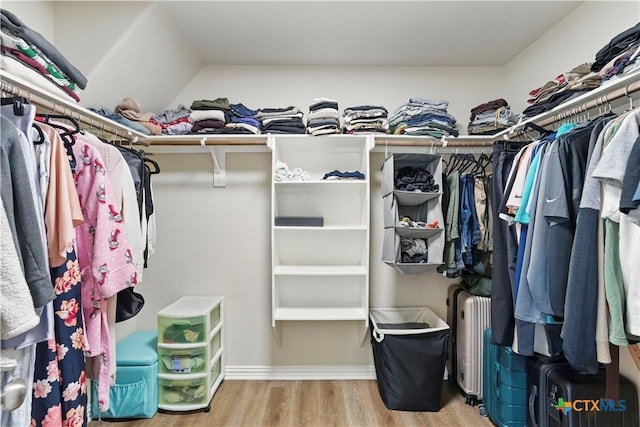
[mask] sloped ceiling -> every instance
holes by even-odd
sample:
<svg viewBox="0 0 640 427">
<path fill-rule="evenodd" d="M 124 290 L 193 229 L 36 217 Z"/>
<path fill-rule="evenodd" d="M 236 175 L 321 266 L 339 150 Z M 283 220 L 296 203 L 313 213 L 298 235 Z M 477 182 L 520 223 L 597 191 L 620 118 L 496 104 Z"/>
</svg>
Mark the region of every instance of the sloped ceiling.
<svg viewBox="0 0 640 427">
<path fill-rule="evenodd" d="M 165 10 L 187 40 L 197 51 L 205 64 L 260 65 L 385 65 L 422 66 L 503 66 L 583 2 L 577 1 L 160 1 L 157 6 Z"/>
<path fill-rule="evenodd" d="M 134 94 L 143 101 L 142 110 L 150 111 L 163 110 L 205 65 L 257 65 L 426 66 L 502 66 L 577 8 L 583 1 L 329 1 L 236 1 L 86 1 L 24 2 L 41 10 L 50 10 L 53 3 L 55 44 L 90 80 L 82 96 L 82 105 L 115 107 L 123 94 Z"/>
</svg>

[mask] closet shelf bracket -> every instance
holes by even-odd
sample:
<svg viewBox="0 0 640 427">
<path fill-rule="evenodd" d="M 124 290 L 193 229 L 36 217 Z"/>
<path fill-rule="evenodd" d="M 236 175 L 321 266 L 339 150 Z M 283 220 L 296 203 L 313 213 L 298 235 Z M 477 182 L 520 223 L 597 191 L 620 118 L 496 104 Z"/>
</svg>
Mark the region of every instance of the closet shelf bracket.
<svg viewBox="0 0 640 427">
<path fill-rule="evenodd" d="M 213 162 L 213 187 L 226 187 L 226 150 L 223 148 L 210 146 L 209 149 Z"/>
</svg>

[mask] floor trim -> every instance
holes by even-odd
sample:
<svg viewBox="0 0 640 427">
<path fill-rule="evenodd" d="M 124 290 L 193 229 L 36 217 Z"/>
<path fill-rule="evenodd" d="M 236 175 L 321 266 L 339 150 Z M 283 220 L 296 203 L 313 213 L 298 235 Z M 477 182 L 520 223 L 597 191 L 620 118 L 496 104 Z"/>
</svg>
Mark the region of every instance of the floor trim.
<svg viewBox="0 0 640 427">
<path fill-rule="evenodd" d="M 302 365 L 300 366 L 227 366 L 225 370 L 225 379 L 230 380 L 375 380 L 376 378 L 374 366 L 346 366 Z"/>
</svg>

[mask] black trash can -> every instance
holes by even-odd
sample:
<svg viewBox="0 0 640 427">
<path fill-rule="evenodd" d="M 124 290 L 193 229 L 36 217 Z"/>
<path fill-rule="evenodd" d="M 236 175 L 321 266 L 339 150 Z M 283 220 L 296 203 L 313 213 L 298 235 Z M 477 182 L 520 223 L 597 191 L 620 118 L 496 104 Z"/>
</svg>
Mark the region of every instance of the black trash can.
<svg viewBox="0 0 640 427">
<path fill-rule="evenodd" d="M 382 400 L 387 408 L 393 410 L 438 412 L 440 408 L 446 358 L 447 341 L 450 327 L 427 307 L 408 307 L 406 308 L 370 308 L 371 327 L 370 332 L 378 387 Z"/>
</svg>

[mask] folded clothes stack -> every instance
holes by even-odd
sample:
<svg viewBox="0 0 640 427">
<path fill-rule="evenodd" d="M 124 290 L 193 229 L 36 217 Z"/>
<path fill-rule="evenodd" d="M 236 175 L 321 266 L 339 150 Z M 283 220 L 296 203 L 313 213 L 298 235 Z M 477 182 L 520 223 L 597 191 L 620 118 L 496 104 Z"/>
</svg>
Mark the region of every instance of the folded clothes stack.
<svg viewBox="0 0 640 427">
<path fill-rule="evenodd" d="M 162 127 L 157 124 L 152 122 L 151 119 L 154 115 L 154 113 L 141 113 L 141 108 L 137 100 L 130 97 L 126 97 L 115 107 L 115 113 L 119 114 L 128 119 L 135 122 L 148 129 L 151 135 L 160 135 L 162 132 Z"/>
<path fill-rule="evenodd" d="M 74 102 L 80 102 L 79 91 L 86 88 L 87 79 L 77 68 L 73 66 L 61 52 L 39 33 L 27 26 L 15 15 L 4 9 L 0 9 L 0 17 L 1 25 L 0 37 L 1 55 L 0 68 L 46 91 Z"/>
<path fill-rule="evenodd" d="M 303 113 L 299 107 L 295 106 L 290 106 L 283 108 L 263 108 L 257 113 L 255 117 L 260 120 L 264 133 L 285 134 L 306 134 L 306 127 L 303 120 Z"/>
<path fill-rule="evenodd" d="M 596 53 L 594 62 L 591 67 L 591 71 L 598 73 L 605 80 L 611 79 L 638 69 L 640 66 L 640 22 L 635 25 L 616 35 L 603 47 Z"/>
<path fill-rule="evenodd" d="M 513 114 L 508 103 L 504 99 L 500 98 L 479 105 L 471 109 L 470 121 L 468 127 L 468 135 L 487 135 L 494 134 L 510 127 L 517 123 L 517 116 Z"/>
<path fill-rule="evenodd" d="M 212 100 L 206 99 L 194 100 L 190 106 L 191 112 L 189 117 L 189 121 L 193 126 L 190 133 L 214 134 L 219 133 L 226 133 L 221 131 L 229 121 L 230 109 L 230 104 L 228 98 L 220 97 Z"/>
<path fill-rule="evenodd" d="M 373 105 L 360 105 L 347 108 L 343 113 L 343 117 L 345 129 L 345 133 L 350 134 L 372 133 L 379 134 L 389 134 L 388 112 L 385 107 Z"/>
<path fill-rule="evenodd" d="M 313 100 L 313 104 L 309 105 L 309 113 L 307 117 L 307 133 L 315 136 L 320 135 L 340 133 L 342 132 L 340 124 L 340 115 L 337 101 L 327 98 L 318 98 Z"/>
<path fill-rule="evenodd" d="M 449 136 L 458 136 L 460 132 L 455 128 L 456 124 L 456 118 L 447 113 L 448 101 L 439 99 L 434 99 L 418 97 L 412 97 L 406 103 L 399 107 L 396 111 L 389 119 L 389 125 L 393 133 L 397 135 L 424 135 L 436 137 Z"/>
<path fill-rule="evenodd" d="M 529 92 L 529 98 L 527 102 L 531 105 L 524 110 L 520 119 L 528 118 L 547 111 L 568 100 L 600 86 L 603 79 L 597 73 L 592 71 L 592 63 L 584 63 L 578 65 L 572 69 L 555 77 L 554 79 L 547 81 L 544 85 Z"/>
<path fill-rule="evenodd" d="M 230 104 L 230 112 L 229 117 L 230 121 L 225 126 L 225 128 L 241 133 L 260 134 L 261 132 L 261 122 L 255 117 L 259 112 L 261 110 L 254 110 L 247 107 L 241 103 L 236 104 Z"/>
<path fill-rule="evenodd" d="M 189 119 L 192 111 L 185 106 L 181 104 L 175 109 L 167 109 L 161 113 L 153 116 L 150 121 L 162 128 L 162 134 L 173 135 L 185 135 L 190 133 L 193 126 Z"/>
</svg>

